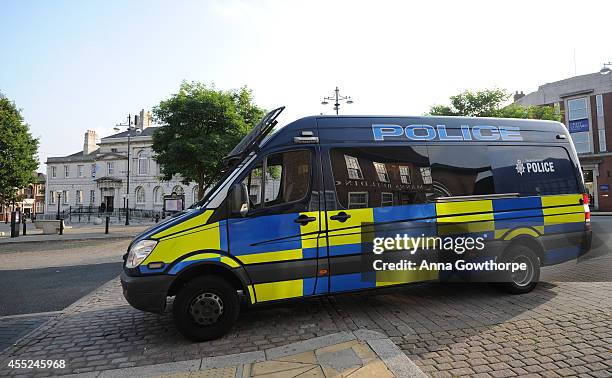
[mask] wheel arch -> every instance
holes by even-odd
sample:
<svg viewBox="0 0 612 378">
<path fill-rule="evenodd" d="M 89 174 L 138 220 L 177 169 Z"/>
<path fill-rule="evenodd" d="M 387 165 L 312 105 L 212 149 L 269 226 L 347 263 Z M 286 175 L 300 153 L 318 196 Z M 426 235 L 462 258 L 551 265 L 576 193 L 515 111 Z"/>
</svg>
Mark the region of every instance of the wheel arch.
<svg viewBox="0 0 612 378">
<path fill-rule="evenodd" d="M 183 270 L 178 273 L 170 286 L 168 290 L 167 296 L 171 296 L 176 295 L 180 288 L 184 286 L 188 282 L 197 277 L 207 275 L 220 277 L 226 280 L 238 290 L 242 290 L 248 296 L 248 282 L 246 282 L 246 277 L 242 277 L 238 270 L 244 271 L 243 267 L 233 269 L 226 265 L 215 261 L 206 261 L 194 264 Z"/>
<path fill-rule="evenodd" d="M 540 261 L 540 266 L 543 266 L 545 262 L 545 257 L 544 248 L 543 244 L 541 240 L 530 235 L 524 234 L 511 239 L 508 244 L 503 250 L 500 256 L 501 258 L 507 253 L 514 247 L 519 245 L 524 246 L 532 250 L 536 255 Z"/>
</svg>

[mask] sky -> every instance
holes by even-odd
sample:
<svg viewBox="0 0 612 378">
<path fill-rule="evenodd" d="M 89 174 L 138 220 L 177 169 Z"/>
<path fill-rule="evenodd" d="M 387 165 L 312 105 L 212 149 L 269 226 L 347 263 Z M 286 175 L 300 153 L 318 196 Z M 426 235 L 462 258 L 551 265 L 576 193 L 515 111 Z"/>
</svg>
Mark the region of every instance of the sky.
<svg viewBox="0 0 612 378">
<path fill-rule="evenodd" d="M 340 114 L 422 115 L 434 104 L 448 103 L 448 97 L 462 91 L 496 87 L 526 93 L 537 90 L 538 85 L 600 70 L 603 62 L 612 61 L 610 17 L 612 2 L 510 1 L 188 1 L 35 1 L 1 0 L 0 5 L 0 91 L 18 105 L 34 136 L 40 138 L 39 171 L 45 171 L 44 163 L 49 156 L 63 156 L 82 150 L 85 130 L 96 130 L 101 137 L 111 134 L 116 123 L 124 122 L 128 114 L 151 108 L 177 91 L 182 81 L 200 81 L 226 90 L 247 86 L 253 90 L 256 103 L 267 110 L 283 105 L 287 108 L 278 120 L 283 125 L 303 116 L 334 113 L 331 105 L 320 105 L 323 97 L 332 95 L 336 86 L 355 103 L 341 105 Z"/>
</svg>

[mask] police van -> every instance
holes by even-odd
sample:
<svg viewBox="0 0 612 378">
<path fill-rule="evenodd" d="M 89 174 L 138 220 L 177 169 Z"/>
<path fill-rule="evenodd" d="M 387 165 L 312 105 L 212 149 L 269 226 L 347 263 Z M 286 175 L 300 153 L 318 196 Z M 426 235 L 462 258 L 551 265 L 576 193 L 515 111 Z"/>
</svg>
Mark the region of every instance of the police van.
<svg viewBox="0 0 612 378">
<path fill-rule="evenodd" d="M 352 116 L 316 116 L 301 118 L 273 132 L 283 107 L 269 112 L 226 158 L 227 172 L 217 185 L 199 202 L 186 211 L 138 235 L 129 246 L 121 279 L 124 295 L 133 308 L 162 313 L 169 297 L 175 297 L 171 308 L 177 329 L 187 338 L 198 341 L 218 338 L 232 327 L 242 306 L 444 279 L 453 273 L 432 268 L 391 272 L 376 270 L 371 262 L 380 256 L 372 252 L 372 239 L 378 235 L 401 234 L 440 236 L 476 236 L 483 239 L 487 251 L 463 253 L 462 260 L 483 260 L 521 263 L 522 269 L 500 273 L 494 283 L 511 293 L 527 293 L 538 283 L 540 267 L 575 259 L 590 249 L 591 234 L 588 201 L 579 162 L 568 131 L 560 122 L 530 120 L 451 117 Z M 450 258 L 439 251 L 415 254 L 437 262 Z M 385 255 L 396 260 L 404 252 L 394 251 Z"/>
</svg>

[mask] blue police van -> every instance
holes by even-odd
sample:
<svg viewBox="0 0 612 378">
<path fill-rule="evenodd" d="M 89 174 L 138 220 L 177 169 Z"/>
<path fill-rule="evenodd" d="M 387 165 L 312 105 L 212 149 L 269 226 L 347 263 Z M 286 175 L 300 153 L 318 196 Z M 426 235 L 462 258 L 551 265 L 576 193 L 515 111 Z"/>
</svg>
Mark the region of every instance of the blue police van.
<svg viewBox="0 0 612 378">
<path fill-rule="evenodd" d="M 138 310 L 163 312 L 169 297 L 175 297 L 172 308 L 177 329 L 191 340 L 209 340 L 225 334 L 235 322 L 242 306 L 428 281 L 461 279 L 494 281 L 496 285 L 510 293 L 527 293 L 537 285 L 541 267 L 575 259 L 590 249 L 591 232 L 588 200 L 577 155 L 566 128 L 559 122 L 510 119 L 448 117 L 373 116 L 315 116 L 302 118 L 274 131 L 282 107 L 272 111 L 236 146 L 226 160 L 228 169 L 220 182 L 195 206 L 137 236 L 129 247 L 121 280 L 126 300 Z M 478 238 L 486 249 L 455 254 L 421 248 L 393 249 L 381 255 L 372 251 L 376 238 L 401 234 L 434 238 Z M 444 271 L 438 263 L 456 262 L 460 256 L 461 261 L 520 264 L 521 269 L 493 273 Z M 426 268 L 410 270 L 378 270 L 383 262 L 421 259 L 433 263 Z"/>
</svg>

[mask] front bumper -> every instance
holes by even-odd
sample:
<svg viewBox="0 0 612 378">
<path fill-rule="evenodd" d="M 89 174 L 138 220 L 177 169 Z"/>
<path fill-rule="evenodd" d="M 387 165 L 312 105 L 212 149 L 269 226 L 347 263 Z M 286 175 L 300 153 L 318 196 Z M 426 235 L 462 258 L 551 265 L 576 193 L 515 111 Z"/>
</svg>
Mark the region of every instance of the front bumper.
<svg viewBox="0 0 612 378">
<path fill-rule="evenodd" d="M 167 294 L 174 277 L 167 275 L 158 275 L 134 277 L 126 275 L 123 271 L 120 278 L 124 296 L 131 306 L 135 308 L 143 311 L 159 313 L 164 311 L 166 304 Z"/>
</svg>

